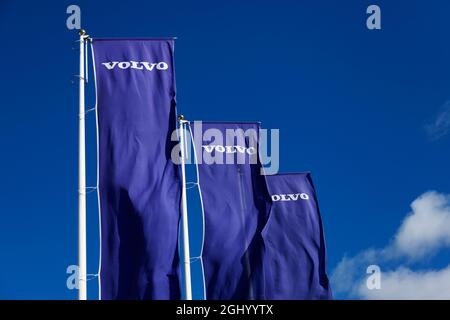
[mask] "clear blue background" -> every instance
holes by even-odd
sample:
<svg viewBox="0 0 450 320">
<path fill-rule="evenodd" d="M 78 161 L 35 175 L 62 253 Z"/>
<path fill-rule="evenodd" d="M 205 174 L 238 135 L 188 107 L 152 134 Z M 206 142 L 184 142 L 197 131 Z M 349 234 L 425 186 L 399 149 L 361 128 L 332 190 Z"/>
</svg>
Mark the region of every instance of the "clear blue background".
<svg viewBox="0 0 450 320">
<path fill-rule="evenodd" d="M 424 126 L 450 97 L 450 1 L 390 1 L 143 1 L 15 1 L 1 0 L 0 5 L 0 30 L 3 38 L 0 53 L 1 148 L 0 219 L 0 299 L 76 299 L 76 292 L 66 289 L 66 266 L 77 263 L 77 85 L 70 82 L 78 70 L 77 32 L 66 30 L 66 6 L 77 3 L 82 8 L 82 25 L 94 37 L 140 37 L 177 36 L 176 57 L 179 111 L 191 119 L 220 120 L 261 120 L 264 128 L 279 128 L 281 132 L 281 172 L 312 170 L 319 197 L 325 227 L 330 272 L 346 252 L 351 255 L 365 248 L 384 246 L 409 210 L 409 203 L 422 193 L 431 189 L 450 194 L 449 159 L 449 136 L 433 142 L 427 137 Z M 96 192 L 88 195 L 89 273 L 96 273 L 98 254 Z M 95 126 L 93 112 L 88 119 L 88 185 L 95 185 Z M 367 5 L 375 3 L 382 8 L 382 31 L 370 31 L 365 27 Z M 193 256 L 198 251 L 200 240 L 198 206 L 192 203 L 191 235 Z M 430 262 L 429 267 L 438 267 L 449 262 L 448 256 L 441 255 Z M 201 298 L 198 269 L 194 264 L 195 297 Z M 88 108 L 94 105 L 93 83 L 89 82 L 87 93 Z M 90 299 L 97 296 L 96 280 L 89 281 Z"/>
</svg>

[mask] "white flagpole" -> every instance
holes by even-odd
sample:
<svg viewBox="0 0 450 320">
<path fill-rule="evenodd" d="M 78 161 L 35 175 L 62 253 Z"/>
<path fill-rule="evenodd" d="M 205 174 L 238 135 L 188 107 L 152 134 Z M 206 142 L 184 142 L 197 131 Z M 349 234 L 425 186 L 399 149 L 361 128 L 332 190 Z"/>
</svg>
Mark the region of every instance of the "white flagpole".
<svg viewBox="0 0 450 320">
<path fill-rule="evenodd" d="M 184 120 L 184 116 L 180 115 L 178 119 L 179 121 L 179 133 L 180 141 L 181 157 L 182 183 L 182 225 L 183 245 L 184 265 L 185 300 L 192 300 L 191 278 L 190 261 L 189 239 L 188 220 L 187 208 L 186 189 L 185 164 L 185 142 L 184 137 L 186 120 Z"/>
<path fill-rule="evenodd" d="M 79 149 L 78 172 L 78 300 L 87 300 L 87 269 L 86 262 L 87 258 L 86 249 L 86 177 L 85 154 L 85 73 L 85 42 L 87 38 L 85 30 L 80 30 L 80 51 L 79 86 Z"/>
</svg>

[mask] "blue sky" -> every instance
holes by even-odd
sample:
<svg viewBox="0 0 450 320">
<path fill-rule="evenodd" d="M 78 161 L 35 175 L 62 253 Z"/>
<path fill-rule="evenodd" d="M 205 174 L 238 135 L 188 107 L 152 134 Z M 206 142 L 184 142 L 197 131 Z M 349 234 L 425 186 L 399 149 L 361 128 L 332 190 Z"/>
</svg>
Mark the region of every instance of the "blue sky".
<svg viewBox="0 0 450 320">
<path fill-rule="evenodd" d="M 66 6 L 77 3 L 82 9 L 82 24 L 93 37 L 140 37 L 177 36 L 176 53 L 178 108 L 188 119 L 261 121 L 264 128 L 280 128 L 280 168 L 282 172 L 311 171 L 316 184 L 325 227 L 330 275 L 345 255 L 352 257 L 369 248 L 386 248 L 410 210 L 410 204 L 426 191 L 434 190 L 442 194 L 450 194 L 450 135 L 445 134 L 449 126 L 450 74 L 450 50 L 448 17 L 449 1 L 354 1 L 350 2 L 326 1 L 160 1 L 48 1 L 31 2 L 3 0 L 0 5 L 0 31 L 5 35 L 0 55 L 2 63 L 0 83 L 2 118 L 0 129 L 2 181 L 0 185 L 1 202 L 0 245 L 0 299 L 76 299 L 76 292 L 66 289 L 66 267 L 77 262 L 77 86 L 70 83 L 78 69 L 77 33 L 66 29 Z M 97 228 L 97 201 L 93 192 L 88 198 L 89 257 L 88 273 L 96 273 L 98 251 Z M 412 270 L 438 270 L 447 266 L 450 260 L 449 249 L 445 247 L 419 261 L 404 263 Z M 88 120 L 88 184 L 95 185 L 95 117 Z M 377 3 L 382 9 L 382 30 L 370 31 L 365 27 L 366 7 Z M 198 207 L 192 204 L 192 251 L 199 245 Z M 94 104 L 93 83 L 87 89 L 88 107 Z M 96 283 L 94 279 L 89 284 L 90 298 L 96 298 Z M 349 298 L 349 293 L 337 293 L 337 298 Z M 194 293 L 197 298 L 202 290 L 196 284 Z"/>
</svg>

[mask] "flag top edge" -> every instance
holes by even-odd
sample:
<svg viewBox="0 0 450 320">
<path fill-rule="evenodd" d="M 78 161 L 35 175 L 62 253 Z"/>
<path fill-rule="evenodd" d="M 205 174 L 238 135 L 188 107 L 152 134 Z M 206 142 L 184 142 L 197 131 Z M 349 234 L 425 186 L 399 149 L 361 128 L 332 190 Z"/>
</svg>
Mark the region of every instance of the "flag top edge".
<svg viewBox="0 0 450 320">
<path fill-rule="evenodd" d="M 207 123 L 227 124 L 256 124 L 261 125 L 261 122 L 259 121 L 214 121 L 196 120 L 187 121 L 190 123 L 198 122 Z"/>
<path fill-rule="evenodd" d="M 176 40 L 179 38 L 175 37 L 163 37 L 159 38 L 157 37 L 151 38 L 147 38 L 143 37 L 145 38 L 92 38 L 92 42 L 99 42 L 110 41 L 159 41 Z"/>
</svg>

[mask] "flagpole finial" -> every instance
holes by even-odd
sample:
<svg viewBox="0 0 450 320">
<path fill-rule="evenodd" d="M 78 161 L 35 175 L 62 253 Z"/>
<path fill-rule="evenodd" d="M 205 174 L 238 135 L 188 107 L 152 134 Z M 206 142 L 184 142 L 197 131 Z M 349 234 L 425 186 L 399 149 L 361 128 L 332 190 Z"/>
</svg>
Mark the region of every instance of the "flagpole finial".
<svg viewBox="0 0 450 320">
<path fill-rule="evenodd" d="M 86 33 L 87 32 L 83 29 L 80 29 L 79 34 L 80 36 L 84 36 Z"/>
<path fill-rule="evenodd" d="M 180 121 L 184 120 L 184 115 L 180 114 L 178 117 L 179 122 Z"/>
</svg>

